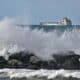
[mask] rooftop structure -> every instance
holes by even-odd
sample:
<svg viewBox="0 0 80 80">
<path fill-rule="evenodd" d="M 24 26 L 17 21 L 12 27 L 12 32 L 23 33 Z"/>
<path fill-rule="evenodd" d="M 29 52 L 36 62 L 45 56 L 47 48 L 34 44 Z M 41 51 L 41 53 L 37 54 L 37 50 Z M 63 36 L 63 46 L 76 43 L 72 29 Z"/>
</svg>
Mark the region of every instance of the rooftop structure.
<svg viewBox="0 0 80 80">
<path fill-rule="evenodd" d="M 51 26 L 55 25 L 56 26 L 68 25 L 72 25 L 72 21 L 66 17 L 65 18 L 64 16 L 63 21 L 57 22 L 41 22 L 40 25 L 42 25 L 47 26 L 45 25 L 50 26 L 51 24 Z"/>
</svg>

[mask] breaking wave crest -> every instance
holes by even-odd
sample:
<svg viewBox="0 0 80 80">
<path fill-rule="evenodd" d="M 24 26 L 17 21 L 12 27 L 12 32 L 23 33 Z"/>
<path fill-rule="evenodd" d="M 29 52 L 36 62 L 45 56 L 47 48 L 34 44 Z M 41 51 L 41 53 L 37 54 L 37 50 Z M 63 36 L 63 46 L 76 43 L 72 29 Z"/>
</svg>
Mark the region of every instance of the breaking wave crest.
<svg viewBox="0 0 80 80">
<path fill-rule="evenodd" d="M 18 51 L 29 51 L 34 53 L 40 57 L 46 59 L 50 59 L 52 54 L 59 54 L 61 52 L 65 53 L 67 51 L 73 51 L 78 54 L 80 54 L 80 30 L 78 29 L 74 29 L 74 28 L 71 30 L 66 30 L 63 32 L 60 31 L 55 29 L 55 30 L 47 32 L 46 33 L 43 29 L 37 30 L 39 29 L 30 29 L 30 27 L 29 26 L 25 27 L 15 25 L 15 21 L 13 19 L 9 18 L 4 18 L 4 19 L 0 21 L 0 55 L 3 56 L 6 54 L 7 57 L 6 51 L 7 52 L 14 53 Z"/>
<path fill-rule="evenodd" d="M 66 80 L 64 79 L 69 80 L 80 80 L 80 71 L 73 71 L 59 70 L 41 70 L 43 69 L 39 70 L 31 70 L 27 69 L 29 70 L 24 69 L 20 70 L 22 69 L 10 69 L 12 70 L 8 69 L 4 69 L 0 70 L 0 75 L 2 75 L 2 78 L 8 80 L 9 80 L 10 77 L 10 80 L 24 80 L 22 79 L 27 80 L 58 80 L 56 79 L 62 80 Z"/>
</svg>

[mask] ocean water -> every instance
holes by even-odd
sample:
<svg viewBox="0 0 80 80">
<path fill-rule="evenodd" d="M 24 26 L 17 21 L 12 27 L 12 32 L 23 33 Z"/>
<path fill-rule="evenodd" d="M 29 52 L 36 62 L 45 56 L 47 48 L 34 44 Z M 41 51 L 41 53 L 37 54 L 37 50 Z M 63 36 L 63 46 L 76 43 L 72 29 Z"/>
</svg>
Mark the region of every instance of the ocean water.
<svg viewBox="0 0 80 80">
<path fill-rule="evenodd" d="M 16 53 L 14 52 L 24 51 L 28 51 L 32 52 L 39 57 L 45 60 L 51 59 L 52 58 L 52 54 L 60 54 L 62 52 L 66 55 L 65 51 L 74 51 L 75 53 L 80 55 L 80 27 L 79 25 L 65 26 L 49 26 L 33 25 L 15 25 L 15 24 L 14 20 L 13 20 L 9 18 L 6 18 L 0 21 L 0 56 L 2 56 L 6 59 L 8 60 L 9 55 Z M 0 69 L 0 78 L 1 76 L 0 80 L 6 80 L 1 78 L 7 77 L 6 78 L 6 79 L 9 80 L 9 79 L 7 79 L 8 77 L 11 79 L 13 78 L 15 79 L 14 80 L 19 80 L 15 78 L 20 77 L 27 77 L 31 78 L 32 76 L 32 79 L 29 79 L 29 80 L 33 80 L 33 79 L 36 80 L 47 80 L 52 79 L 56 76 L 58 75 L 66 77 L 71 77 L 69 76 L 80 78 L 80 71 L 76 70 L 71 70 L 73 71 L 69 70 L 37 70 L 21 69 Z M 38 77 L 36 76 L 41 77 L 48 77 L 45 79 L 36 79 L 34 77 Z M 8 51 L 11 54 L 7 54 Z M 28 79 L 24 79 L 24 80 L 28 80 Z"/>
<path fill-rule="evenodd" d="M 42 70 L 36 70 L 22 69 L 0 69 L 0 80 L 80 80 L 80 71 L 78 71 L 76 70 L 77 71 L 71 70 L 46 70 L 40 69 Z"/>
<path fill-rule="evenodd" d="M 38 30 L 42 29 L 47 32 L 57 30 L 62 31 L 62 32 L 66 30 L 70 30 L 70 31 L 74 29 L 80 29 L 80 25 L 68 25 L 58 26 L 52 25 L 54 26 L 50 25 L 49 26 L 47 25 L 30 25 L 30 28 L 33 29 L 40 29 Z M 20 26 L 26 27 L 28 25 L 22 25 Z"/>
</svg>

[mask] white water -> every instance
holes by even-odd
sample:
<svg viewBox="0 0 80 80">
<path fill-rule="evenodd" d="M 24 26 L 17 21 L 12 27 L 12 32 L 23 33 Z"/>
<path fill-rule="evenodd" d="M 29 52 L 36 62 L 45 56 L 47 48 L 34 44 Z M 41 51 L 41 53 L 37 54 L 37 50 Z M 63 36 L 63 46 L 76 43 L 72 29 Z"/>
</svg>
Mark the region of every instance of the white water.
<svg viewBox="0 0 80 80">
<path fill-rule="evenodd" d="M 56 31 L 47 32 L 49 33 L 42 31 L 44 30 L 36 30 L 38 29 L 32 30 L 28 27 L 22 28 L 24 27 L 17 26 L 15 25 L 15 21 L 13 19 L 9 18 L 4 18 L 4 19 L 0 21 L 0 46 L 1 52 L 0 50 L 0 55 L 5 57 L 7 60 L 8 56 L 7 51 L 11 53 L 13 53 L 17 51 L 23 50 L 27 50 L 33 52 L 37 55 L 43 59 L 49 59 L 53 58 L 51 56 L 52 54 L 56 54 L 62 52 L 72 50 L 70 51 L 74 51 L 78 54 L 80 54 L 80 30 L 76 29 L 74 29 L 71 31 L 66 31 L 62 33 L 55 30 Z"/>
<path fill-rule="evenodd" d="M 53 79 L 55 77 L 60 75 L 61 76 L 68 77 L 72 76 L 73 77 L 80 78 L 80 71 L 75 70 L 71 71 L 73 70 L 69 71 L 71 70 L 42 70 L 44 69 L 38 70 L 31 70 L 27 69 L 29 70 L 25 69 L 0 69 L 0 76 L 2 73 L 3 77 L 6 73 L 6 76 L 10 76 L 8 77 L 12 78 L 16 77 L 14 78 L 19 78 L 26 77 L 27 78 L 36 77 L 34 76 L 39 77 L 44 77 L 44 76 L 48 78 L 49 79 Z"/>
</svg>

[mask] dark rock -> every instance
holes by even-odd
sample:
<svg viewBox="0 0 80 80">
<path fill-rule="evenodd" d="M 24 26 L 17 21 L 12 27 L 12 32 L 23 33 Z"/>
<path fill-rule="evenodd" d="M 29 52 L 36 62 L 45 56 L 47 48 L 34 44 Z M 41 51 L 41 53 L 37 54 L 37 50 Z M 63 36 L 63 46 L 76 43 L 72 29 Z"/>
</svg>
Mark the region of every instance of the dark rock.
<svg viewBox="0 0 80 80">
<path fill-rule="evenodd" d="M 15 59 L 12 59 L 7 62 L 9 64 L 7 65 L 14 66 L 20 66 L 24 64 L 20 61 Z"/>
<path fill-rule="evenodd" d="M 75 54 L 70 54 L 72 55 L 53 55 L 54 59 L 55 57 L 56 62 L 58 65 L 58 67 L 65 69 L 79 69 L 80 68 L 80 64 L 79 60 L 80 56 Z"/>
<path fill-rule="evenodd" d="M 57 63 L 53 60 L 49 60 L 48 63 L 48 69 L 58 69 L 58 67 Z"/>
<path fill-rule="evenodd" d="M 28 68 L 35 69 L 40 69 L 41 61 L 37 56 L 31 56 L 29 60 Z"/>
<path fill-rule="evenodd" d="M 62 65 L 63 68 L 66 69 L 79 69 L 80 67 L 80 63 L 78 58 L 76 57 L 78 56 L 73 56 L 69 59 L 65 60 L 65 61 Z"/>
<path fill-rule="evenodd" d="M 9 61 L 11 59 L 15 59 L 23 62 L 24 63 L 29 63 L 30 57 L 35 55 L 31 54 L 33 53 L 27 52 L 17 52 L 19 53 L 15 53 L 9 56 Z"/>
<path fill-rule="evenodd" d="M 31 55 L 30 60 L 29 62 L 34 64 L 39 63 L 40 59 L 36 56 L 32 56 Z"/>
<path fill-rule="evenodd" d="M 3 58 L 5 57 L 0 56 L 0 68 L 2 68 L 6 67 L 7 63 L 7 61 Z"/>
<path fill-rule="evenodd" d="M 14 64 L 11 64 L 12 65 L 16 66 L 16 67 L 23 67 L 23 68 L 27 68 L 28 65 L 31 63 L 29 61 L 30 61 L 30 57 L 33 56 L 33 54 L 29 52 L 23 52 L 22 50 L 21 52 L 15 53 L 9 56 L 9 60 L 8 60 L 8 63 L 14 62 Z M 9 65 L 10 65 L 10 64 Z"/>
</svg>

